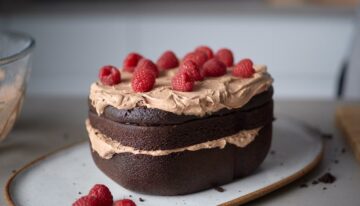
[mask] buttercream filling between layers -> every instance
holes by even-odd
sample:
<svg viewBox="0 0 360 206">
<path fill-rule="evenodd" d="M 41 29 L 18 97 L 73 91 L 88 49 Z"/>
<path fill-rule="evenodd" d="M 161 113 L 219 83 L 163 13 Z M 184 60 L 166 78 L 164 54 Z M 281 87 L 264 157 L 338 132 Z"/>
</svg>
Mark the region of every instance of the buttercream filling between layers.
<svg viewBox="0 0 360 206">
<path fill-rule="evenodd" d="M 246 104 L 252 97 L 267 90 L 271 85 L 273 80 L 268 73 L 265 65 L 254 65 L 255 73 L 251 78 L 240 78 L 232 76 L 230 70 L 226 74 L 220 77 L 206 78 L 205 80 L 196 82 L 194 90 L 190 92 L 183 92 L 172 90 L 171 85 L 171 79 L 179 69 L 173 69 L 166 71 L 162 71 L 162 74 L 156 80 L 154 88 L 150 92 L 138 93 L 132 91 L 131 84 L 131 74 L 122 70 L 122 80 L 120 84 L 113 86 L 107 86 L 98 81 L 91 85 L 89 98 L 98 115 L 102 114 L 104 110 L 107 106 L 112 106 L 118 109 L 130 109 L 141 106 L 145 106 L 149 108 L 159 109 L 181 115 L 187 115 L 204 116 L 225 108 L 230 109 L 235 109 L 240 108 Z"/>
<path fill-rule="evenodd" d="M 85 123 L 89 136 L 91 144 L 92 150 L 96 151 L 99 155 L 101 157 L 105 159 L 110 159 L 113 155 L 121 153 L 127 153 L 147 155 L 154 156 L 162 156 L 180 152 L 189 151 L 195 151 L 203 149 L 207 149 L 218 148 L 223 149 L 227 144 L 231 144 L 241 148 L 245 147 L 253 141 L 258 134 L 262 127 L 254 129 L 248 130 L 243 130 L 235 134 L 218 139 L 197 144 L 185 147 L 163 150 L 152 150 L 150 151 L 138 149 L 128 146 L 123 145 L 119 142 L 114 140 L 107 136 L 103 134 L 98 130 L 92 127 L 88 118 Z"/>
</svg>

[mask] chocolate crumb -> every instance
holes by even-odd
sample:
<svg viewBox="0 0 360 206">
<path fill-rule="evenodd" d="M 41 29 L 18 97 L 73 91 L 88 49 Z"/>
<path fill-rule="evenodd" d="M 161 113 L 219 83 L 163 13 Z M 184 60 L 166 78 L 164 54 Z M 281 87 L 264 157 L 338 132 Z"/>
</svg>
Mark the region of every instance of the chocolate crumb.
<svg viewBox="0 0 360 206">
<path fill-rule="evenodd" d="M 129 197 L 132 197 L 132 195 L 129 195 Z"/>
<path fill-rule="evenodd" d="M 300 184 L 300 188 L 307 188 L 309 186 L 305 183 L 301 183 L 303 184 Z"/>
<path fill-rule="evenodd" d="M 77 193 L 80 195 L 83 193 L 79 192 Z"/>
<path fill-rule="evenodd" d="M 271 155 L 275 155 L 276 153 L 276 151 L 272 150 L 270 152 Z"/>
<path fill-rule="evenodd" d="M 16 170 L 12 170 L 12 173 L 16 173 L 17 171 Z"/>
<path fill-rule="evenodd" d="M 313 180 L 312 183 L 313 185 L 317 185 L 319 182 L 317 180 Z"/>
<path fill-rule="evenodd" d="M 325 190 L 328 188 L 324 187 L 321 189 Z"/>
<path fill-rule="evenodd" d="M 325 174 L 321 176 L 318 180 L 318 181 L 323 183 L 330 184 L 336 181 L 336 177 L 334 176 L 330 173 L 325 173 Z"/>
<path fill-rule="evenodd" d="M 226 190 L 224 188 L 217 186 L 215 186 L 214 189 L 219 192 L 223 192 Z"/>
<path fill-rule="evenodd" d="M 334 160 L 333 163 L 338 164 L 340 162 L 338 160 Z"/>
<path fill-rule="evenodd" d="M 326 139 L 331 140 L 333 137 L 333 135 L 329 133 L 322 133 L 321 136 L 322 137 Z"/>
<path fill-rule="evenodd" d="M 144 202 L 145 200 L 140 197 L 139 200 L 140 202 Z"/>
<path fill-rule="evenodd" d="M 344 148 L 342 148 L 341 153 L 344 154 L 346 153 L 346 149 Z"/>
</svg>

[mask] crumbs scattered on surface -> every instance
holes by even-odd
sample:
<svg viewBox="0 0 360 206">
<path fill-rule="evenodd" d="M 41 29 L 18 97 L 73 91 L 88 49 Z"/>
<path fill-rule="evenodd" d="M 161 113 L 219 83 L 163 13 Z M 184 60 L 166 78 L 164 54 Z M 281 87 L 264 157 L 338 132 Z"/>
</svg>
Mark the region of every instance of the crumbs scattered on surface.
<svg viewBox="0 0 360 206">
<path fill-rule="evenodd" d="M 312 181 L 312 185 L 317 185 L 319 182 L 320 181 L 314 180 Z"/>
<path fill-rule="evenodd" d="M 215 186 L 214 189 L 219 192 L 224 192 L 225 190 L 225 189 L 219 186 Z"/>
<path fill-rule="evenodd" d="M 302 188 L 307 188 L 309 186 L 305 183 L 302 183 L 302 185 L 301 183 L 299 187 Z"/>
<path fill-rule="evenodd" d="M 346 149 L 344 148 L 342 148 L 341 153 L 344 154 L 346 153 Z"/>
<path fill-rule="evenodd" d="M 334 164 L 338 164 L 339 162 L 339 160 L 334 160 L 333 162 Z"/>
<path fill-rule="evenodd" d="M 324 187 L 321 189 L 325 190 L 328 188 Z"/>
<path fill-rule="evenodd" d="M 132 195 L 129 195 L 129 197 L 132 197 Z"/>
<path fill-rule="evenodd" d="M 326 173 L 319 178 L 318 181 L 323 183 L 330 184 L 336 181 L 336 177 L 330 173 L 328 172 Z"/>
<path fill-rule="evenodd" d="M 78 194 L 81 195 L 82 194 L 79 190 Z"/>
<path fill-rule="evenodd" d="M 140 202 L 144 202 L 145 200 L 144 199 L 140 197 L 139 200 Z"/>
<path fill-rule="evenodd" d="M 271 150 L 270 153 L 271 155 L 275 155 L 276 153 L 276 151 L 275 150 Z"/>
</svg>

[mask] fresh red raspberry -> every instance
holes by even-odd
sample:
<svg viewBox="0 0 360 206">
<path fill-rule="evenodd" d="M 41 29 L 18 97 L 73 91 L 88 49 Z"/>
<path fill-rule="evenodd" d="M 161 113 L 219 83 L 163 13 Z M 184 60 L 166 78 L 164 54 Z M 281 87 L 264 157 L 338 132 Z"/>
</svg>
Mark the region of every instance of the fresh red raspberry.
<svg viewBox="0 0 360 206">
<path fill-rule="evenodd" d="M 199 67 L 191 60 L 186 60 L 188 61 L 183 62 L 180 67 L 179 70 L 181 73 L 186 73 L 196 81 L 201 81 L 205 78 L 201 75 Z"/>
<path fill-rule="evenodd" d="M 128 199 L 123 199 L 121 200 L 115 201 L 113 206 L 136 206 L 136 205 L 132 200 Z"/>
<path fill-rule="evenodd" d="M 232 72 L 233 75 L 239 77 L 246 78 L 250 78 L 255 72 L 255 71 L 253 67 L 253 62 L 249 59 L 243 59 L 236 65 Z"/>
<path fill-rule="evenodd" d="M 200 51 L 196 51 L 194 52 L 188 53 L 183 59 L 184 62 L 188 60 L 192 60 L 195 63 L 200 67 L 202 67 L 202 66 L 207 60 L 207 56 L 204 52 Z"/>
<path fill-rule="evenodd" d="M 172 79 L 172 86 L 173 90 L 181 91 L 184 92 L 188 92 L 193 90 L 194 82 L 194 81 L 191 76 L 186 73 L 177 73 Z"/>
<path fill-rule="evenodd" d="M 150 70 L 154 73 L 155 77 L 158 77 L 159 73 L 157 66 L 150 60 L 148 59 L 141 59 L 136 68 L 135 67 L 135 71 L 140 70 L 141 70 L 145 69 Z"/>
<path fill-rule="evenodd" d="M 153 87 L 155 83 L 156 78 L 154 73 L 152 70 L 148 69 L 138 69 L 140 70 L 136 70 L 133 75 L 131 85 L 132 85 L 132 89 L 136 92 L 145 92 L 150 91 Z"/>
<path fill-rule="evenodd" d="M 126 57 L 123 62 L 123 68 L 124 70 L 129 72 L 133 72 L 138 63 L 142 58 L 143 60 L 143 58 L 140 54 L 136 53 L 129 53 Z"/>
<path fill-rule="evenodd" d="M 169 51 L 164 52 L 157 61 L 156 63 L 159 69 L 164 70 L 175 68 L 175 67 L 179 66 L 179 61 L 174 52 L 169 50 Z"/>
<path fill-rule="evenodd" d="M 227 70 L 226 69 L 226 65 L 220 61 L 214 58 L 209 60 L 203 65 L 202 71 L 202 75 L 204 76 L 213 77 L 218 77 L 223 75 L 226 74 Z"/>
<path fill-rule="evenodd" d="M 233 66 L 234 62 L 233 54 L 231 50 L 224 48 L 219 50 L 218 50 L 215 55 L 216 59 L 217 59 L 222 62 L 228 67 L 229 67 Z"/>
<path fill-rule="evenodd" d="M 206 46 L 200 46 L 196 48 L 195 51 L 199 51 L 203 52 L 207 55 L 207 59 L 210 59 L 214 57 L 214 55 L 212 49 Z"/>
<path fill-rule="evenodd" d="M 101 201 L 103 206 L 112 206 L 113 201 L 113 197 L 110 191 L 105 185 L 101 184 L 97 184 L 93 186 L 91 190 L 90 190 L 88 195 L 91 196 L 95 197 Z"/>
<path fill-rule="evenodd" d="M 116 67 L 109 65 L 105 66 L 103 66 L 100 70 L 98 75 L 100 80 L 104 85 L 108 85 L 110 86 L 118 84 L 121 82 L 121 74 L 119 70 Z"/>
<path fill-rule="evenodd" d="M 93 196 L 84 196 L 80 198 L 73 203 L 72 206 L 105 206 L 100 199 L 97 198 Z"/>
</svg>

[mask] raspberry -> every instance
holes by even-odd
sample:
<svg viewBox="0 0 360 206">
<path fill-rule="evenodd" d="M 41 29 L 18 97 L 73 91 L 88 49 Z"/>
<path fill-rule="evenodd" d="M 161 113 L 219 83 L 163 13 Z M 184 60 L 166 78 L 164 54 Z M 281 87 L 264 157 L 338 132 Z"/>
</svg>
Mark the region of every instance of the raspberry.
<svg viewBox="0 0 360 206">
<path fill-rule="evenodd" d="M 181 91 L 184 92 L 188 92 L 193 90 L 194 82 L 194 81 L 191 76 L 186 73 L 177 73 L 172 79 L 172 86 L 173 90 Z"/>
<path fill-rule="evenodd" d="M 187 60 L 191 60 L 195 63 L 200 67 L 207 61 L 207 56 L 204 52 L 200 51 L 197 51 L 189 53 L 183 58 L 184 63 Z"/>
<path fill-rule="evenodd" d="M 121 81 L 121 76 L 120 72 L 116 67 L 109 65 L 105 66 L 103 66 L 100 70 L 98 75 L 100 80 L 104 85 L 108 85 L 111 86 L 117 84 L 119 84 Z"/>
<path fill-rule="evenodd" d="M 214 57 L 213 51 L 211 50 L 212 49 L 206 46 L 200 46 L 196 48 L 195 51 L 200 51 L 205 53 L 207 57 L 207 59 L 210 59 Z"/>
<path fill-rule="evenodd" d="M 84 196 L 80 198 L 73 203 L 72 206 L 104 206 L 104 205 L 101 200 L 93 196 Z"/>
<path fill-rule="evenodd" d="M 180 67 L 179 70 L 181 73 L 186 73 L 196 81 L 202 81 L 204 79 L 200 72 L 200 70 L 198 66 L 192 60 L 188 60 L 184 62 L 183 62 Z"/>
<path fill-rule="evenodd" d="M 102 205 L 103 206 L 112 206 L 113 201 L 113 197 L 109 189 L 104 185 L 100 184 L 97 184 L 93 186 L 88 195 L 91 196 L 95 197 L 101 201 Z"/>
<path fill-rule="evenodd" d="M 153 87 L 155 83 L 155 79 L 156 79 L 155 75 L 153 71 L 149 69 L 138 69 L 140 70 L 136 70 L 133 75 L 131 85 L 132 85 L 132 89 L 136 92 L 145 92 L 150 91 Z"/>
<path fill-rule="evenodd" d="M 143 60 L 143 58 L 140 54 L 136 53 L 129 53 L 125 59 L 124 58 L 123 64 L 123 68 L 124 70 L 129 72 L 133 72 L 138 63 L 142 58 Z"/>
<path fill-rule="evenodd" d="M 121 199 L 123 200 L 119 200 L 114 203 L 114 206 L 136 206 L 136 205 L 132 200 L 128 199 Z"/>
<path fill-rule="evenodd" d="M 221 76 L 225 74 L 226 74 L 226 65 L 220 61 L 214 58 L 209 60 L 203 65 L 202 72 L 203 76 L 216 77 Z"/>
<path fill-rule="evenodd" d="M 255 71 L 253 67 L 253 62 L 249 59 L 243 59 L 236 65 L 232 72 L 233 75 L 239 77 L 246 78 L 250 78 L 255 72 Z"/>
<path fill-rule="evenodd" d="M 167 51 L 163 53 L 157 61 L 156 63 L 159 69 L 164 70 L 171 69 L 177 67 L 179 64 L 179 62 L 174 52 L 171 51 Z"/>
<path fill-rule="evenodd" d="M 155 77 L 158 77 L 159 73 L 157 66 L 150 60 L 148 59 L 142 59 L 138 64 L 135 69 L 135 71 L 138 70 L 146 69 L 150 70 L 154 73 Z"/>
<path fill-rule="evenodd" d="M 215 56 L 218 60 L 222 62 L 228 67 L 234 66 L 233 65 L 233 60 L 234 62 L 233 55 L 233 54 L 231 50 L 224 48 L 219 50 L 218 50 L 215 55 Z"/>
</svg>

